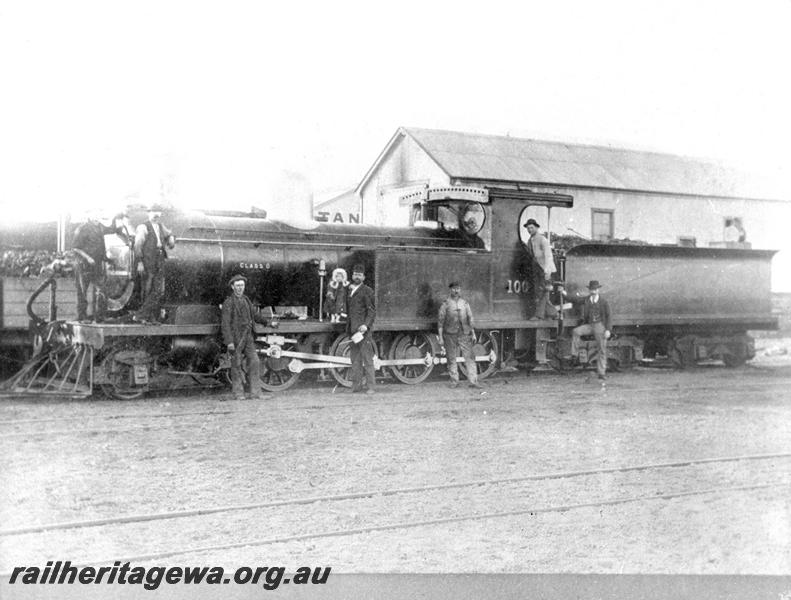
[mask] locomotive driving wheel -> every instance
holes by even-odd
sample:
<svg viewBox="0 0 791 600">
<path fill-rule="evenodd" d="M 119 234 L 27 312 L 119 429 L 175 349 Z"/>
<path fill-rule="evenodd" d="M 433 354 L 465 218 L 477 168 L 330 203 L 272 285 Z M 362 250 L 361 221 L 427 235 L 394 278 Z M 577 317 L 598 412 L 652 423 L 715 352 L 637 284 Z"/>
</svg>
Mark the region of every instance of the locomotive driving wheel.
<svg viewBox="0 0 791 600">
<path fill-rule="evenodd" d="M 330 349 L 330 355 L 343 358 L 350 358 L 351 340 L 349 334 L 340 334 L 333 342 Z M 351 377 L 351 366 L 343 366 L 329 369 L 330 374 L 339 384 L 345 387 L 352 387 L 353 383 Z"/>
<path fill-rule="evenodd" d="M 476 361 L 478 369 L 478 378 L 483 379 L 493 374 L 496 370 L 496 365 L 499 354 L 499 345 L 496 338 L 491 332 L 485 331 L 478 331 L 473 346 L 473 356 L 477 358 L 482 357 L 488 357 L 487 361 Z M 457 360 L 458 367 L 463 376 L 467 377 L 467 371 L 466 364 L 462 357 L 458 357 Z M 493 355 L 494 359 L 490 359 Z"/>
<path fill-rule="evenodd" d="M 389 357 L 392 360 L 415 359 L 424 359 L 427 355 L 433 355 L 433 347 L 429 335 L 424 332 L 411 332 L 400 334 L 395 338 L 390 348 Z M 427 364 L 423 362 L 416 364 L 394 365 L 389 368 L 397 380 L 407 384 L 416 384 L 425 380 L 433 370 L 434 365 L 433 360 L 429 360 Z"/>
<path fill-rule="evenodd" d="M 288 368 L 292 358 L 275 354 L 271 356 L 262 356 L 260 363 L 260 372 L 259 374 L 262 388 L 271 392 L 283 391 L 291 387 L 299 380 L 300 372 L 293 372 Z M 297 351 L 297 344 L 291 343 L 283 345 L 282 350 Z"/>
</svg>

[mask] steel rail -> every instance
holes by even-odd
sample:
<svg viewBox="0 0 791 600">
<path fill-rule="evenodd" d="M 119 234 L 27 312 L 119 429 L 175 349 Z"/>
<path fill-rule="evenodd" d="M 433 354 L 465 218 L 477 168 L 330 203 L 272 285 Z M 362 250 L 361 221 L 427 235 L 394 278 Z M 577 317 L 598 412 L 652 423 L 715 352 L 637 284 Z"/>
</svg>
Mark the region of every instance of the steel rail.
<svg viewBox="0 0 791 600">
<path fill-rule="evenodd" d="M 157 552 L 132 556 L 82 561 L 79 566 L 120 562 L 139 562 L 180 555 L 202 553 L 248 547 L 332 537 L 338 537 L 401 529 L 406 529 L 471 521 L 518 516 L 527 514 L 534 515 L 558 512 L 565 512 L 576 509 L 618 505 L 656 500 L 665 500 L 700 495 L 728 492 L 735 492 L 782 487 L 791 487 L 791 481 L 780 483 L 768 483 L 693 490 L 652 495 L 624 497 L 601 501 L 570 504 L 555 506 L 534 507 L 502 512 L 472 514 L 418 521 L 412 521 L 342 530 L 334 530 L 273 538 L 255 539 L 238 542 Z"/>
<path fill-rule="evenodd" d="M 92 527 L 191 517 L 211 514 L 323 502 L 333 502 L 377 496 L 385 496 L 469 487 L 554 479 L 564 479 L 585 476 L 665 468 L 672 468 L 714 463 L 754 460 L 762 460 L 791 457 L 791 452 L 784 453 L 762 454 L 684 460 L 668 462 L 584 470 L 544 473 L 524 476 L 450 483 L 424 486 L 365 491 L 361 492 L 272 501 L 241 505 L 234 505 L 161 513 L 141 514 L 90 520 L 55 523 L 11 529 L 0 530 L 0 537 L 21 535 L 46 531 Z"/>
</svg>

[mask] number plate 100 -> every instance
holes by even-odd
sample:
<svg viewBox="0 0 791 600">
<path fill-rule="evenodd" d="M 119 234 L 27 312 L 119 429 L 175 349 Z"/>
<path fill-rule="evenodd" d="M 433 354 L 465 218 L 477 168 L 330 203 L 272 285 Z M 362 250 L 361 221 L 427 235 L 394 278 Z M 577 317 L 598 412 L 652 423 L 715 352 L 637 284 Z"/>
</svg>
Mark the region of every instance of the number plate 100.
<svg viewBox="0 0 791 600">
<path fill-rule="evenodd" d="M 506 292 L 509 294 L 513 294 L 528 293 L 528 280 L 512 280 L 508 279 L 507 282 L 507 288 Z"/>
</svg>

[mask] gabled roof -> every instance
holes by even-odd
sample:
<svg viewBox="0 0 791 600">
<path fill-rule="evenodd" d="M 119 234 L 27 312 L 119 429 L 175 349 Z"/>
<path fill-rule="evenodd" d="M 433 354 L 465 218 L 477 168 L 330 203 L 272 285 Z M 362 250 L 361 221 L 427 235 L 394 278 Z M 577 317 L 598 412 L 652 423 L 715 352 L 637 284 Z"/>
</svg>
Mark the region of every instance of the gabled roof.
<svg viewBox="0 0 791 600">
<path fill-rule="evenodd" d="M 652 152 L 608 147 L 449 131 L 401 127 L 396 133 L 357 187 L 358 194 L 392 148 L 405 136 L 410 136 L 451 179 L 529 184 L 536 184 L 721 197 L 779 199 L 789 199 L 789 191 L 772 189 L 762 181 L 712 160 Z"/>
<path fill-rule="evenodd" d="M 345 190 L 341 193 L 336 193 L 329 197 L 318 200 L 314 199 L 314 210 L 324 207 L 326 205 L 333 204 L 337 202 L 343 202 L 351 199 L 356 200 L 355 193 L 355 188 Z"/>
</svg>

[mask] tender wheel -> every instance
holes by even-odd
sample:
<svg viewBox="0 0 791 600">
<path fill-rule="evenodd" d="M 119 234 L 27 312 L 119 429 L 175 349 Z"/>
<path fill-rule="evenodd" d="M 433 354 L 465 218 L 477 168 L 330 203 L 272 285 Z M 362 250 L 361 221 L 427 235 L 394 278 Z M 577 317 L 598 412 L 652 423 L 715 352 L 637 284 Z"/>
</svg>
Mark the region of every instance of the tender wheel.
<svg viewBox="0 0 791 600">
<path fill-rule="evenodd" d="M 546 352 L 547 364 L 555 371 L 562 372 L 566 371 L 566 364 L 562 356 L 562 352 L 557 342 L 550 342 Z"/>
<path fill-rule="evenodd" d="M 735 368 L 743 366 L 746 362 L 746 357 L 741 349 L 734 353 L 723 354 L 721 358 L 726 367 L 731 368 Z"/>
<path fill-rule="evenodd" d="M 148 390 L 148 385 L 135 384 L 135 374 L 134 363 L 147 362 L 142 358 L 148 355 L 143 351 L 134 349 L 134 347 L 126 345 L 120 345 L 110 349 L 102 362 L 101 367 L 109 382 L 100 384 L 103 393 L 108 397 L 123 400 L 132 400 L 142 397 Z M 149 378 L 151 373 L 149 368 L 148 374 Z"/>
<path fill-rule="evenodd" d="M 491 335 L 489 331 L 478 331 L 476 335 L 476 340 L 473 346 L 473 354 L 476 358 L 484 356 L 489 357 L 493 354 L 495 360 L 480 361 L 476 361 L 478 369 L 478 378 L 483 379 L 493 374 L 496 370 L 496 363 L 499 356 L 499 345 L 495 336 Z M 467 375 L 466 363 L 462 359 L 457 361 L 460 372 L 465 376 Z"/>
<path fill-rule="evenodd" d="M 390 347 L 389 356 L 390 360 L 419 359 L 424 359 L 427 354 L 433 355 L 433 348 L 428 334 L 423 332 L 400 333 L 395 339 Z M 391 371 L 396 379 L 407 384 L 416 384 L 422 382 L 430 375 L 434 367 L 433 360 L 427 365 L 423 362 L 418 364 L 396 365 L 390 367 Z"/>
<path fill-rule="evenodd" d="M 350 349 L 352 343 L 349 334 L 340 334 L 333 342 L 330 349 L 330 354 L 334 356 L 345 358 L 350 358 Z M 351 377 L 351 367 L 343 366 L 329 369 L 330 375 L 340 384 L 345 387 L 352 387 L 353 383 Z"/>
<path fill-rule="evenodd" d="M 289 370 L 289 364 L 292 359 L 289 357 L 282 356 L 278 358 L 273 357 L 263 356 L 260 362 L 260 372 L 259 374 L 262 388 L 268 391 L 273 392 L 285 390 L 291 387 L 298 381 L 300 374 Z M 298 348 L 296 344 L 287 344 L 283 346 L 283 350 L 289 350 L 294 351 Z"/>
</svg>

